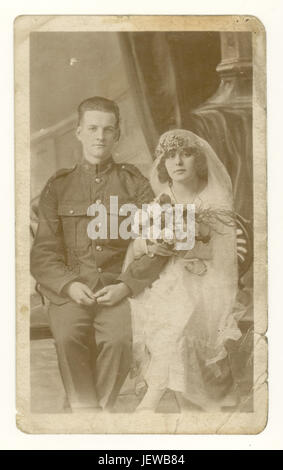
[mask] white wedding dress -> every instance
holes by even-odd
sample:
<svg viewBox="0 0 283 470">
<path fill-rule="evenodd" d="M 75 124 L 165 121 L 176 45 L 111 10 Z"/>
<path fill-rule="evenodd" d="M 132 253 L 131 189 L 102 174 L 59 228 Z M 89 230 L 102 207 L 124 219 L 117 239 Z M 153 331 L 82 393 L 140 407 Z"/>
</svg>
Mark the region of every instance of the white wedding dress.
<svg viewBox="0 0 283 470">
<path fill-rule="evenodd" d="M 204 261 L 208 270 L 202 276 L 189 271 L 186 266 L 189 261 L 178 257 L 171 257 L 157 280 L 136 297 L 130 300 L 132 314 L 134 357 L 139 377 L 143 379 L 151 389 L 170 389 L 180 393 L 187 399 L 204 408 L 222 400 L 227 390 L 227 383 L 231 378 L 230 371 L 226 361 L 227 355 L 225 344 L 228 339 L 237 340 L 241 335 L 233 310 L 235 303 L 238 283 L 237 274 L 236 241 L 235 227 L 228 227 L 217 221 L 217 232 L 213 232 L 210 242 L 212 250 L 212 258 Z M 191 142 L 192 138 L 205 151 L 208 169 L 208 184 L 195 200 L 196 208 L 217 208 L 232 209 L 232 193 L 230 179 L 223 165 L 207 143 L 188 131 L 183 131 Z M 154 166 L 151 182 L 156 194 L 165 193 L 173 196 L 168 185 L 161 187 L 157 182 L 155 172 L 158 162 Z M 131 247 L 132 253 L 139 244 L 137 240 Z M 126 263 L 130 262 L 131 256 L 130 252 Z"/>
</svg>

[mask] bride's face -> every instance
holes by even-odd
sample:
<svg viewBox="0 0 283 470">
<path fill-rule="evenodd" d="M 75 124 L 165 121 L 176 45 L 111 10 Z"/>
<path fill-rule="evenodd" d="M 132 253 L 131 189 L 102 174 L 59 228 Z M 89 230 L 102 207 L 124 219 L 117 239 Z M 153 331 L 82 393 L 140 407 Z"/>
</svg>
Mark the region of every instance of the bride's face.
<svg viewBox="0 0 283 470">
<path fill-rule="evenodd" d="M 197 177 L 195 166 L 195 158 L 196 158 L 192 149 L 182 148 L 184 149 L 180 149 L 169 151 L 165 161 L 165 165 L 168 173 L 172 181 L 182 181 L 189 180 L 193 179 Z"/>
</svg>

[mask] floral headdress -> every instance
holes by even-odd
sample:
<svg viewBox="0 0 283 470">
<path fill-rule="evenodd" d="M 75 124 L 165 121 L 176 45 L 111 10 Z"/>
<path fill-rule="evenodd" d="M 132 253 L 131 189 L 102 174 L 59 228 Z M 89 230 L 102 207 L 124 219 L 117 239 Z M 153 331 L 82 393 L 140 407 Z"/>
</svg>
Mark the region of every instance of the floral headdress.
<svg viewBox="0 0 283 470">
<path fill-rule="evenodd" d="M 160 159 L 164 154 L 177 149 L 181 149 L 189 147 L 195 147 L 200 150 L 203 146 L 201 140 L 192 138 L 193 134 L 188 131 L 178 129 L 176 130 L 169 131 L 162 135 L 157 146 L 155 153 L 156 158 Z"/>
</svg>

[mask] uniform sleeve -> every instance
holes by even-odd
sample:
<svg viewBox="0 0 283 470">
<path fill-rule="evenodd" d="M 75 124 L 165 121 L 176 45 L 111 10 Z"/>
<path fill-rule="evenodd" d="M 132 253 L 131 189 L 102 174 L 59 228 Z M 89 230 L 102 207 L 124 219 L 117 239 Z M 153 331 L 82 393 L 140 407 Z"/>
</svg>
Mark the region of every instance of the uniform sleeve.
<svg viewBox="0 0 283 470">
<path fill-rule="evenodd" d="M 127 183 L 131 188 L 131 189 L 135 195 L 135 204 L 140 208 L 142 204 L 147 204 L 153 201 L 155 197 L 154 193 L 148 180 L 140 171 L 138 168 L 131 164 L 122 164 L 122 170 L 127 177 L 126 178 Z"/>
<path fill-rule="evenodd" d="M 129 288 L 134 297 L 144 290 L 147 286 L 151 285 L 153 281 L 157 279 L 160 273 L 168 261 L 168 257 L 158 256 L 150 257 L 147 255 L 143 255 L 139 259 L 132 261 L 125 271 L 119 276 L 118 281 L 124 282 Z M 151 187 L 147 179 L 135 168 L 137 178 L 136 187 L 136 204 L 139 208 L 143 204 L 149 203 L 153 201 L 155 196 Z"/>
<path fill-rule="evenodd" d="M 141 174 L 140 175 L 139 182 L 136 195 L 137 200 L 137 204 L 140 208 L 142 204 L 148 204 L 154 200 L 155 196 L 153 191 L 148 180 Z"/>
<path fill-rule="evenodd" d="M 58 216 L 56 190 L 53 182 L 47 184 L 41 195 L 38 211 L 39 221 L 37 232 L 35 238 L 31 252 L 31 273 L 38 282 L 53 293 L 60 295 L 64 286 L 68 283 L 77 279 L 78 275 L 68 269 L 65 263 L 64 246 L 63 241 L 61 224 Z"/>
<path fill-rule="evenodd" d="M 133 296 L 137 295 L 150 285 L 157 279 L 160 273 L 165 266 L 169 258 L 160 256 L 149 257 L 148 255 L 144 255 L 138 259 L 133 261 L 128 267 L 124 273 L 119 276 L 118 280 L 126 284 L 129 288 Z"/>
</svg>

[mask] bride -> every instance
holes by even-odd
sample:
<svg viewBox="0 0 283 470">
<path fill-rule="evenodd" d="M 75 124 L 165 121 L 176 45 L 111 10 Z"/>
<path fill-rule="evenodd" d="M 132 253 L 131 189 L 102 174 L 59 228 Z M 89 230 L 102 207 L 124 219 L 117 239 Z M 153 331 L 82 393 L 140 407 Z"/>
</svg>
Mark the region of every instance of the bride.
<svg viewBox="0 0 283 470">
<path fill-rule="evenodd" d="M 233 315 L 233 308 L 236 296 L 238 280 L 237 276 L 236 233 L 235 224 L 227 222 L 221 214 L 233 214 L 233 203 L 231 181 L 225 168 L 208 143 L 188 130 L 173 130 L 161 135 L 156 151 L 156 158 L 151 175 L 151 184 L 159 202 L 161 197 L 169 197 L 172 204 L 194 204 L 196 213 L 207 213 L 214 214 L 206 224 L 196 227 L 196 235 L 201 227 L 206 227 L 205 237 L 196 237 L 195 247 L 183 256 L 163 245 L 148 240 L 136 239 L 131 246 L 132 253 L 126 257 L 126 263 L 130 262 L 131 257 L 163 255 L 172 255 L 158 279 L 148 288 L 136 297 L 130 300 L 131 306 L 133 330 L 134 356 L 138 378 L 147 385 L 147 390 L 137 410 L 155 410 L 165 391 L 169 389 L 175 392 L 181 405 L 191 402 L 206 410 L 216 410 L 230 403 L 228 398 L 232 383 L 225 344 L 228 339 L 237 340 L 241 335 Z"/>
</svg>

